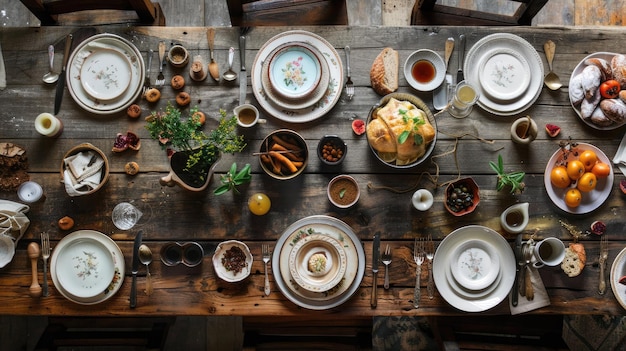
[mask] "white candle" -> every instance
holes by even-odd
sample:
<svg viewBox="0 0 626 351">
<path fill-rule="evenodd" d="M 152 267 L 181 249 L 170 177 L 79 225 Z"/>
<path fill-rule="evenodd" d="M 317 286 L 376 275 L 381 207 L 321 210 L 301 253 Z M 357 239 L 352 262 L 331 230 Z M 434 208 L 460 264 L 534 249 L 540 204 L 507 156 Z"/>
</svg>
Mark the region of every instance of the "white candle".
<svg viewBox="0 0 626 351">
<path fill-rule="evenodd" d="M 17 191 L 18 196 L 20 200 L 24 202 L 31 203 L 36 202 L 42 198 L 43 192 L 42 186 L 33 181 L 29 181 L 22 183 L 19 187 Z"/>
<path fill-rule="evenodd" d="M 415 208 L 421 211 L 427 211 L 433 205 L 434 199 L 432 194 L 429 190 L 425 189 L 419 189 L 413 194 L 412 199 L 412 203 Z"/>
<path fill-rule="evenodd" d="M 41 134 L 45 136 L 52 137 L 56 137 L 61 134 L 63 128 L 63 124 L 60 120 L 49 113 L 42 113 L 38 115 L 35 121 L 35 127 L 37 131 Z"/>
</svg>

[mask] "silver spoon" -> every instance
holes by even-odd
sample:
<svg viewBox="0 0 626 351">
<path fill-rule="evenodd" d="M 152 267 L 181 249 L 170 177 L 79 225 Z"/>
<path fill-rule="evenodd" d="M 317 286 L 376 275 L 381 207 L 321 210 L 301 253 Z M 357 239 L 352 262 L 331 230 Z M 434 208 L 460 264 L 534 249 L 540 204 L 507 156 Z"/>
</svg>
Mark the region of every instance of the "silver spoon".
<svg viewBox="0 0 626 351">
<path fill-rule="evenodd" d="M 43 81 L 46 83 L 50 83 L 48 84 L 54 83 L 58 80 L 59 76 L 60 75 L 53 71 L 54 55 L 54 47 L 53 45 L 49 45 L 48 49 L 49 61 L 49 72 L 47 73 L 43 76 Z"/>
<path fill-rule="evenodd" d="M 149 265 L 152 261 L 152 253 L 150 249 L 147 245 L 143 244 L 139 248 L 139 256 L 140 262 L 146 266 L 146 289 L 145 291 L 146 295 L 151 295 L 153 290 L 152 288 L 151 275 L 149 271 Z"/>
<path fill-rule="evenodd" d="M 232 70 L 232 67 L 234 55 L 234 50 L 236 50 L 232 47 L 231 46 L 229 50 L 228 61 L 229 69 L 225 72 L 223 74 L 223 79 L 227 81 L 231 81 L 236 79 L 237 77 L 237 73 Z"/>
</svg>

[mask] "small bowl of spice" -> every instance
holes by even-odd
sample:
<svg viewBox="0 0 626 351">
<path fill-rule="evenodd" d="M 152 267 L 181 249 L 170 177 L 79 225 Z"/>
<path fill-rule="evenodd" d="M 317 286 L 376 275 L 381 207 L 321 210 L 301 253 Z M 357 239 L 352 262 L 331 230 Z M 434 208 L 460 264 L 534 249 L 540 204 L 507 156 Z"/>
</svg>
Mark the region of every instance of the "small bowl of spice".
<svg viewBox="0 0 626 351">
<path fill-rule="evenodd" d="M 335 135 L 327 135 L 322 137 L 318 145 L 317 152 L 319 158 L 324 164 L 333 166 L 341 163 L 344 159 L 347 152 L 347 146 L 345 142 L 339 137 Z"/>
<path fill-rule="evenodd" d="M 172 66 L 180 68 L 186 66 L 189 60 L 189 55 L 187 49 L 181 45 L 175 45 L 170 48 L 168 55 L 168 59 Z"/>
<path fill-rule="evenodd" d="M 251 270 L 253 259 L 252 255 L 248 247 L 245 243 L 235 240 L 228 240 L 219 244 L 216 249 L 212 259 L 216 274 L 225 281 L 230 282 L 238 282 L 249 276 Z"/>
<path fill-rule="evenodd" d="M 445 198 L 445 207 L 449 212 L 455 216 L 461 216 L 473 212 L 480 201 L 479 191 L 479 187 L 472 178 L 462 178 L 450 184 L 446 187 Z"/>
<path fill-rule="evenodd" d="M 329 199 L 332 204 L 339 208 L 349 208 L 358 202 L 360 195 L 360 190 L 357 181 L 352 176 L 346 175 L 338 175 L 329 182 L 327 189 L 327 194 Z"/>
</svg>

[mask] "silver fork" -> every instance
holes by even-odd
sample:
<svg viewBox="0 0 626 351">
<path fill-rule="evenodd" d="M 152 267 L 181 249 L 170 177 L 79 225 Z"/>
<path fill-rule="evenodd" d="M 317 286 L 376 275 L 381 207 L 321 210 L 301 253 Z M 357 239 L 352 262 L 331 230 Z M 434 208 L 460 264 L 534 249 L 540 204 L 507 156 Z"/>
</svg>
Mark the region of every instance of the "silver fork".
<svg viewBox="0 0 626 351">
<path fill-rule="evenodd" d="M 41 232 L 41 247 L 43 263 L 43 296 L 48 296 L 49 294 L 48 288 L 47 273 L 47 261 L 50 256 L 50 251 L 51 251 L 49 238 L 49 234 L 46 232 Z"/>
<path fill-rule="evenodd" d="M 271 252 L 268 244 L 263 244 L 262 247 L 262 253 L 263 257 L 262 259 L 264 263 L 264 272 L 265 276 L 264 285 L 264 292 L 266 296 L 270 296 L 270 290 L 268 274 L 267 265 L 270 260 L 271 254 Z"/>
<path fill-rule="evenodd" d="M 420 290 L 421 267 L 425 259 L 424 254 L 424 242 L 422 238 L 418 239 L 416 237 L 414 244 L 414 260 L 416 264 L 416 284 L 414 290 L 414 299 L 413 306 L 418 309 L 421 295 Z"/>
<path fill-rule="evenodd" d="M 152 62 L 152 57 L 154 52 L 151 48 L 149 51 L 148 58 L 148 63 L 146 71 L 144 80 L 143 93 L 142 95 L 145 96 L 145 93 L 151 88 L 150 77 L 150 70 Z"/>
<path fill-rule="evenodd" d="M 155 83 L 157 86 L 163 86 L 165 82 L 165 78 L 162 70 L 163 70 L 164 61 L 165 57 L 165 51 L 166 49 L 164 41 L 160 41 L 158 46 L 159 62 L 159 73 L 157 77 L 157 79 Z"/>
<path fill-rule="evenodd" d="M 600 266 L 600 279 L 598 289 L 598 294 L 603 295 L 606 291 L 605 267 L 608 256 L 608 235 L 609 234 L 605 233 L 601 235 L 599 264 Z"/>
<path fill-rule="evenodd" d="M 350 100 L 353 98 L 354 94 L 354 85 L 351 79 L 350 58 L 350 50 L 351 50 L 349 46 L 345 46 L 346 58 L 346 63 L 347 75 L 346 86 L 345 84 L 347 98 Z"/>
<path fill-rule="evenodd" d="M 433 267 L 432 261 L 434 257 L 434 244 L 431 236 L 429 233 L 427 240 L 425 253 L 428 265 L 428 274 L 427 291 L 429 299 L 434 299 L 434 290 Z"/>
<path fill-rule="evenodd" d="M 388 268 L 390 264 L 392 261 L 391 249 L 390 248 L 387 244 L 384 252 L 381 256 L 381 260 L 382 262 L 385 266 L 384 289 L 389 289 L 389 275 Z"/>
</svg>

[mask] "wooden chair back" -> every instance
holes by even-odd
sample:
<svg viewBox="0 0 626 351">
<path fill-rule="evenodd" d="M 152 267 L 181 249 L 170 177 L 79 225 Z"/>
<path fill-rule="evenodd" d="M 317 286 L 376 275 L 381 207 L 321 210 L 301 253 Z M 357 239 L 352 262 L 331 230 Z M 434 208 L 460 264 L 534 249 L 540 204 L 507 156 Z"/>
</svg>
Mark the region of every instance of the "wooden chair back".
<svg viewBox="0 0 626 351">
<path fill-rule="evenodd" d="M 348 25 L 348 20 L 346 2 L 345 0 L 233 0 L 227 0 L 228 7 L 231 19 L 231 25 L 236 26 L 290 26 L 313 25 Z"/>
<path fill-rule="evenodd" d="M 481 26 L 498 25 L 496 26 L 511 25 L 530 25 L 533 18 L 544 6 L 549 0 L 505 0 L 504 2 L 512 1 L 520 4 L 518 8 L 510 15 L 501 14 L 496 12 L 490 12 L 486 10 L 475 10 L 447 5 L 437 4 L 437 0 L 417 0 L 414 5 L 411 17 L 411 25 L 448 25 Z M 497 6 L 497 4 L 492 2 L 490 6 Z"/>
<path fill-rule="evenodd" d="M 144 25 L 152 25 L 165 26 L 165 17 L 159 3 L 148 0 L 20 0 L 41 22 L 41 26 L 58 25 L 87 25 L 110 24 L 128 23 Z"/>
</svg>

